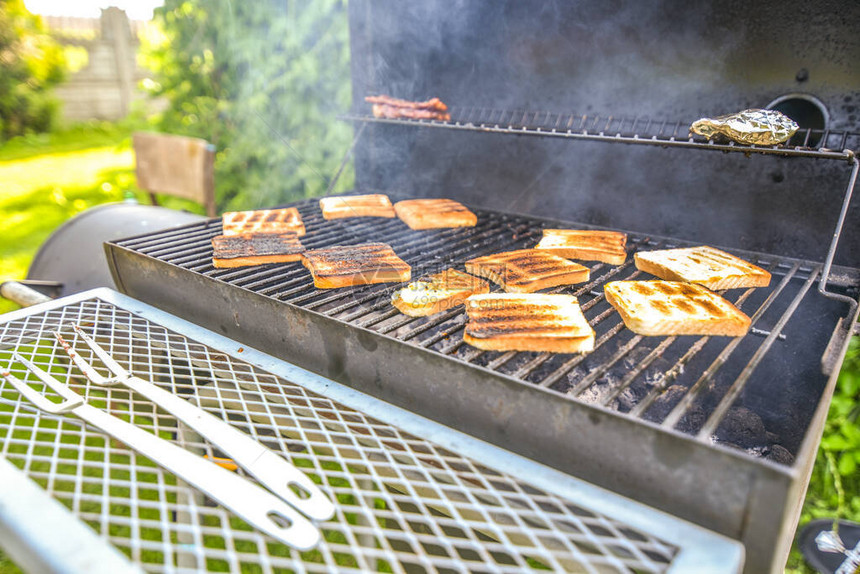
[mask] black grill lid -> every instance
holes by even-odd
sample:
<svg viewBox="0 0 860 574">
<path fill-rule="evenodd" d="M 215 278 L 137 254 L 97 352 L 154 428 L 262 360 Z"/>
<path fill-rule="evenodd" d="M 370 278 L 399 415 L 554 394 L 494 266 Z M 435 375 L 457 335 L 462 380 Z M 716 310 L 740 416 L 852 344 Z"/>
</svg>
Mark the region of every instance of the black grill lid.
<svg viewBox="0 0 860 574">
<path fill-rule="evenodd" d="M 856 41 L 856 22 L 860 21 L 860 4 L 818 0 L 767 1 L 750 10 L 748 2 L 665 1 L 608 5 L 601 0 L 533 5 L 521 2 L 481 0 L 453 6 L 441 0 L 391 5 L 377 0 L 360 0 L 349 4 L 354 112 L 370 113 L 364 96 L 382 94 L 415 100 L 439 97 L 461 121 L 500 127 L 527 125 L 547 131 L 562 125 L 608 135 L 639 132 L 644 138 L 656 132 L 686 140 L 688 126 L 697 119 L 770 104 L 784 97 L 822 105 L 827 122 L 802 122 L 802 127 L 828 130 L 803 134 L 837 152 L 858 147 L 857 137 L 840 137 L 857 129 L 860 82 L 860 45 Z M 823 262 L 850 170 L 841 162 L 810 159 L 708 154 L 649 146 L 621 146 L 559 138 L 512 137 L 492 131 L 422 129 L 378 123 L 367 129 L 356 152 L 356 187 L 419 197 L 448 197 L 476 206 L 537 215 Z M 860 234 L 849 233 L 835 262 L 860 268 Z M 856 205 L 847 213 L 848 228 L 855 228 L 859 217 Z"/>
</svg>

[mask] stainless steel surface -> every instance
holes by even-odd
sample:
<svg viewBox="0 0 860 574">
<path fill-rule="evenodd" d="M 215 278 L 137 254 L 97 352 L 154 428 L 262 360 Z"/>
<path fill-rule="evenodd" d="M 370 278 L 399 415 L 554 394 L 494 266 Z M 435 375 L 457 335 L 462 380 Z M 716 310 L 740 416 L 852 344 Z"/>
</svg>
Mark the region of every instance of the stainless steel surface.
<svg viewBox="0 0 860 574">
<path fill-rule="evenodd" d="M 142 570 L 76 518 L 67 508 L 52 498 L 10 462 L 0 458 L 0 546 L 9 558 L 26 572 L 49 572 L 61 574 L 141 574 Z"/>
<path fill-rule="evenodd" d="M 257 479 L 260 483 L 286 502 L 310 518 L 316 520 L 329 520 L 334 514 L 334 506 L 311 480 L 298 469 L 263 445 L 216 417 L 173 394 L 131 374 L 123 368 L 90 337 L 74 324 L 74 331 L 93 351 L 99 359 L 111 371 L 112 377 L 103 377 L 68 344 L 58 332 L 54 334 L 67 353 L 91 383 L 101 386 L 121 384 L 145 397 L 199 434 Z"/>
<path fill-rule="evenodd" d="M 272 571 L 283 568 L 311 572 L 388 570 L 393 572 L 483 570 L 518 572 L 544 569 L 589 572 L 738 572 L 743 564 L 743 548 L 737 543 L 378 400 L 104 288 L 0 316 L 0 365 L 10 364 L 13 349 L 49 369 L 66 356 L 55 347 L 51 333 L 63 325 L 76 322 L 109 340 L 108 352 L 130 371 L 146 373 L 147 378 L 254 435 L 307 471 L 338 507 L 334 520 L 320 524 L 324 539 L 313 553 L 291 550 L 238 522 L 224 508 L 207 505 L 160 468 L 67 417 L 59 418 L 34 411 L 9 388 L 0 388 L 0 453 L 150 572 L 222 569 Z M 218 455 L 211 445 L 181 432 L 176 420 L 121 387 L 101 388 L 72 377 L 67 383 L 88 399 L 190 449 Z"/>
<path fill-rule="evenodd" d="M 11 374 L 12 366 L 2 373 L 2 378 L 38 408 L 50 414 L 73 414 L 98 430 L 122 442 L 132 449 L 153 461 L 230 510 L 244 521 L 279 541 L 301 550 L 310 550 L 318 544 L 321 536 L 315 526 L 291 507 L 270 493 L 239 476 L 176 445 L 86 403 L 82 397 L 45 371 L 14 351 L 11 360 L 23 365 L 46 386 L 42 395 L 30 387 L 27 382 Z M 55 403 L 48 397 L 51 391 L 59 395 L 63 402 Z"/>
<path fill-rule="evenodd" d="M 211 265 L 210 239 L 221 227 L 214 221 L 109 244 L 111 266 L 123 291 L 209 328 L 415 412 L 743 541 L 758 572 L 778 566 L 785 539 L 790 540 L 814 454 L 803 445 L 818 442 L 824 419 L 817 416 L 836 379 L 821 372 L 820 362 L 836 325 L 851 308 L 812 289 L 821 274 L 820 264 L 746 252 L 734 252 L 774 273 L 769 288 L 729 291 L 726 296 L 754 318 L 756 331 L 739 340 L 714 337 L 639 337 L 629 332 L 605 300 L 600 287 L 605 281 L 640 277 L 630 261 L 619 268 L 592 263 L 590 283 L 555 290 L 576 295 L 597 334 L 596 351 L 586 356 L 482 352 L 461 343 L 464 316 L 459 308 L 436 317 L 416 319 L 402 316 L 389 306 L 389 286 L 317 291 L 302 265 L 277 265 L 234 271 L 215 270 Z M 298 204 L 309 233 L 302 239 L 310 249 L 332 242 L 383 241 L 413 266 L 413 273 L 458 263 L 472 256 L 534 245 L 543 227 L 578 225 L 478 210 L 479 225 L 472 229 L 413 232 L 397 220 L 323 222 L 314 201 Z M 777 449 L 768 440 L 740 450 L 728 447 L 731 428 L 748 409 L 755 424 L 780 437 Z M 673 240 L 629 234 L 630 251 L 684 245 Z M 841 269 L 830 287 L 855 297 L 858 283 L 854 273 Z M 725 408 L 732 417 L 722 417 L 714 435 L 699 434 L 709 415 Z M 840 331 L 831 347 L 840 361 L 848 340 Z"/>
</svg>

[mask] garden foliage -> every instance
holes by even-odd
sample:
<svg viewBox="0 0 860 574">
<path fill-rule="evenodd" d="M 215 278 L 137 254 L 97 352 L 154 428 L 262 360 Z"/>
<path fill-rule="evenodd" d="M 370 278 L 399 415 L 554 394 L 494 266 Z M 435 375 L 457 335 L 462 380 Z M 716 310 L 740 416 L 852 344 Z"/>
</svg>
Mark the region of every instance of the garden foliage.
<svg viewBox="0 0 860 574">
<path fill-rule="evenodd" d="M 854 337 L 850 344 L 834 394 L 815 466 L 801 523 L 810 519 L 838 517 L 860 522 L 860 497 L 855 496 L 860 492 L 860 426 L 857 421 L 860 416 L 860 339 Z"/>
<path fill-rule="evenodd" d="M 50 88 L 63 79 L 65 70 L 63 52 L 60 46 L 47 34 L 40 17 L 32 14 L 26 9 L 22 0 L 0 0 L 0 144 L 12 137 L 30 132 L 45 132 L 51 129 L 57 116 L 58 104 L 51 94 Z"/>
<path fill-rule="evenodd" d="M 335 117 L 349 108 L 350 99 L 348 27 L 345 0 L 329 0 L 232 2 L 221 0 L 166 0 L 165 5 L 156 11 L 156 19 L 163 28 L 164 41 L 152 51 L 157 93 L 170 101 L 159 126 L 162 131 L 205 138 L 216 146 L 216 189 L 219 211 L 270 206 L 323 193 L 352 140 L 352 127 Z M 351 184 L 351 173 L 345 174 L 343 186 Z"/>
</svg>

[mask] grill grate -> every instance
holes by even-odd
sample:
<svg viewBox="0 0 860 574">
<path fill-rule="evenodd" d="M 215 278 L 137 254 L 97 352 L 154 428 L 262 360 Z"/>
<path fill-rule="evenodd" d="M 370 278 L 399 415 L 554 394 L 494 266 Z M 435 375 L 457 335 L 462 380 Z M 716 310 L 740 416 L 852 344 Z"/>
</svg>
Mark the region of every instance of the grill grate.
<svg viewBox="0 0 860 574">
<path fill-rule="evenodd" d="M 635 268 L 631 256 L 621 267 L 592 263 L 589 283 L 551 290 L 576 295 L 597 335 L 595 352 L 585 355 L 481 351 L 464 343 L 461 335 L 467 318 L 461 308 L 421 319 L 402 315 L 389 303 L 392 284 L 330 290 L 315 289 L 309 273 L 300 263 L 217 271 L 211 264 L 211 237 L 221 232 L 218 219 L 206 222 L 118 242 L 119 246 L 233 286 L 240 287 L 432 351 L 473 366 L 482 367 L 555 393 L 560 398 L 592 403 L 695 436 L 707 443 L 715 440 L 744 449 L 753 454 L 769 456 L 777 444 L 775 460 L 790 462 L 784 451 L 794 453 L 801 442 L 826 379 L 818 364 L 838 319 L 845 313 L 844 303 L 828 299 L 812 288 L 822 272 L 819 264 L 750 253 L 739 254 L 774 275 L 771 287 L 729 291 L 725 296 L 753 318 L 752 333 L 740 339 L 713 337 L 641 337 L 624 328 L 619 316 L 604 299 L 602 287 L 609 280 L 650 278 Z M 396 219 L 323 220 L 314 199 L 297 204 L 309 233 L 302 239 L 307 248 L 375 241 L 387 243 L 413 267 L 413 278 L 481 255 L 535 245 L 543 227 L 559 224 L 528 217 L 478 210 L 479 224 L 474 228 L 414 232 Z M 628 233 L 629 251 L 675 247 L 681 243 Z M 739 417 L 763 431 L 751 436 L 720 426 Z M 773 388 L 788 377 L 809 382 L 795 389 Z M 775 409 L 773 391 L 785 396 Z"/>
<path fill-rule="evenodd" d="M 822 271 L 819 264 L 746 253 L 741 255 L 774 274 L 770 287 L 729 291 L 725 296 L 754 319 L 752 332 L 744 338 L 700 337 L 643 337 L 626 330 L 619 316 L 604 299 L 602 287 L 609 280 L 650 278 L 636 269 L 631 256 L 623 265 L 590 264 L 592 278 L 587 284 L 556 288 L 550 292 L 575 294 L 597 335 L 595 352 L 585 355 L 480 351 L 461 340 L 466 318 L 461 308 L 423 319 L 403 316 L 390 304 L 391 284 L 329 290 L 315 289 L 309 273 L 300 263 L 226 270 L 212 268 L 210 238 L 221 232 L 218 219 L 181 228 L 117 242 L 121 246 L 193 272 L 392 337 L 407 344 L 425 348 L 473 366 L 479 366 L 549 390 L 564 398 L 592 403 L 690 434 L 706 442 L 725 442 L 757 455 L 768 455 L 777 444 L 780 462 L 787 462 L 784 449 L 792 453 L 798 448 L 826 377 L 817 365 L 837 321 L 845 311 L 844 304 L 824 298 L 813 288 Z M 522 216 L 478 211 L 479 223 L 475 228 L 413 232 L 396 219 L 323 220 L 314 200 L 297 204 L 309 233 L 302 239 L 307 248 L 376 241 L 390 244 L 413 268 L 413 278 L 482 254 L 533 246 L 550 222 Z M 812 381 L 802 389 L 793 389 L 778 413 L 765 403 L 772 391 L 769 385 L 789 377 Z M 629 251 L 676 247 L 678 242 L 628 234 Z M 767 430 L 752 437 L 719 427 L 727 417 L 733 420 L 739 416 Z M 811 363 L 799 364 L 797 354 L 817 356 Z"/>
<path fill-rule="evenodd" d="M 799 130 L 786 144 L 774 146 L 752 146 L 733 142 L 720 143 L 697 136 L 689 137 L 690 121 L 655 120 L 648 118 L 608 116 L 593 116 L 542 111 L 507 110 L 479 107 L 450 107 L 451 121 L 379 118 L 358 113 L 342 116 L 346 121 L 445 128 L 507 134 L 565 138 L 633 144 L 709 149 L 730 152 L 756 153 L 843 160 L 852 160 L 854 153 L 860 146 L 860 134 L 856 133 L 808 128 Z"/>
<path fill-rule="evenodd" d="M 383 570 L 397 572 L 483 570 L 515 572 L 546 569 L 588 572 L 663 572 L 673 566 L 684 543 L 674 544 L 427 440 L 308 389 L 97 297 L 5 322 L 0 328 L 0 364 L 22 379 L 36 380 L 11 358 L 14 349 L 71 386 L 91 403 L 193 451 L 218 456 L 219 452 L 125 389 L 92 387 L 81 377 L 68 375 L 70 363 L 50 333 L 57 328 L 91 362 L 95 358 L 69 327 L 70 322 L 83 325 L 125 368 L 205 407 L 291 460 L 316 481 L 338 506 L 335 518 L 321 525 L 325 539 L 315 550 L 300 553 L 275 543 L 218 507 L 213 507 L 151 462 L 70 418 L 47 415 L 34 409 L 12 389 L 0 386 L 0 452 L 105 538 L 150 572 L 170 572 L 190 569 L 270 572 L 280 569 L 310 572 Z"/>
</svg>

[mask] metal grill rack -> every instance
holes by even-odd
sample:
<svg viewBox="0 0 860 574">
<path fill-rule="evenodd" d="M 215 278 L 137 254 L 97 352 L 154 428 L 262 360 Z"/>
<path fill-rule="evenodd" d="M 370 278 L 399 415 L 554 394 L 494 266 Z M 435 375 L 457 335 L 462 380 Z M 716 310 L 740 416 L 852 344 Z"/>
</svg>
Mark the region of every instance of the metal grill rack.
<svg viewBox="0 0 860 574">
<path fill-rule="evenodd" d="M 726 152 L 773 154 L 791 157 L 807 157 L 851 161 L 855 156 L 854 150 L 860 148 L 860 134 L 840 131 L 809 129 L 798 130 L 787 145 L 763 146 L 738 144 L 734 142 L 722 143 L 689 134 L 690 121 L 657 120 L 646 118 L 571 114 L 545 111 L 506 110 L 478 107 L 452 107 L 448 110 L 452 120 L 408 119 L 379 118 L 361 113 L 345 114 L 341 119 L 354 122 L 444 128 L 516 135 L 526 135 L 658 146 L 716 150 Z"/>
<path fill-rule="evenodd" d="M 767 395 L 765 384 L 803 368 L 808 379 L 821 381 L 814 389 L 819 392 L 827 378 L 813 361 L 811 370 L 786 359 L 803 348 L 821 358 L 836 323 L 815 318 L 852 314 L 852 309 L 839 310 L 842 304 L 819 296 L 813 287 L 821 275 L 821 264 L 741 252 L 746 259 L 769 270 L 775 276 L 770 287 L 731 291 L 725 296 L 753 318 L 752 334 L 738 340 L 716 337 L 644 337 L 631 333 L 604 299 L 602 286 L 608 281 L 649 278 L 633 266 L 632 256 L 622 265 L 591 264 L 591 281 L 551 291 L 576 295 L 597 336 L 595 352 L 586 355 L 564 355 L 549 353 L 481 351 L 464 344 L 461 336 L 467 318 L 461 307 L 423 319 L 403 316 L 390 303 L 391 291 L 399 286 L 381 285 L 329 290 L 316 289 L 307 270 L 300 263 L 222 270 L 211 266 L 211 237 L 220 233 L 220 222 L 214 220 L 116 243 L 123 248 L 167 264 L 307 310 L 406 343 L 403 352 L 418 346 L 467 365 L 489 370 L 549 391 L 562 398 L 572 398 L 697 436 L 705 444 L 726 439 L 718 428 L 728 412 L 738 406 L 761 412 L 761 405 L 753 404 Z M 488 253 L 534 246 L 542 229 L 555 223 L 528 217 L 477 210 L 479 222 L 475 228 L 414 232 L 398 220 L 322 220 L 315 200 L 297 204 L 308 231 L 302 242 L 308 248 L 376 241 L 387 243 L 413 267 L 413 278 Z M 785 406 L 792 416 L 782 446 L 795 453 L 818 397 L 804 397 L 806 403 L 793 396 Z M 678 242 L 628 234 L 630 252 L 678 246 Z M 762 445 L 739 445 L 760 456 Z M 765 377 L 751 377 L 758 368 L 769 370 Z M 764 421 L 779 428 L 784 421 Z"/>
<path fill-rule="evenodd" d="M 16 350 L 66 383 L 93 404 L 195 452 L 216 456 L 219 452 L 127 389 L 92 387 L 69 367 L 67 356 L 55 345 L 51 332 L 57 329 L 74 342 L 70 323 L 82 324 L 123 366 L 225 419 L 300 466 L 337 505 L 336 518 L 321 524 L 324 541 L 313 551 L 300 552 L 278 545 L 196 494 L 153 463 L 72 419 L 38 412 L 9 387 L 0 389 L 0 453 L 110 542 L 149 572 L 175 572 L 195 570 L 340 572 L 377 570 L 395 572 L 503 571 L 516 572 L 546 569 L 585 572 L 727 572 L 739 569 L 741 554 L 736 544 L 460 434 L 282 362 L 104 288 L 6 315 L 0 323 L 0 364 L 20 378 L 34 380 L 10 355 Z M 88 361 L 94 359 L 87 347 L 76 345 Z"/>
</svg>

